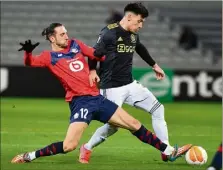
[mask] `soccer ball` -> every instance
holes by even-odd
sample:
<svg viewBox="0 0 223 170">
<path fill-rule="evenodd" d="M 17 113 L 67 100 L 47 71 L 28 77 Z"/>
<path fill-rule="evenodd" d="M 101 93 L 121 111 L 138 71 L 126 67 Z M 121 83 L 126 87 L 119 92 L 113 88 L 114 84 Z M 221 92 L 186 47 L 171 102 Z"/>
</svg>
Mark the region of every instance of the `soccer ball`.
<svg viewBox="0 0 223 170">
<path fill-rule="evenodd" d="M 208 156 L 206 150 L 200 146 L 194 146 L 190 148 L 187 152 L 185 156 L 185 159 L 188 164 L 193 165 L 202 165 L 206 163 L 208 158 Z"/>
</svg>

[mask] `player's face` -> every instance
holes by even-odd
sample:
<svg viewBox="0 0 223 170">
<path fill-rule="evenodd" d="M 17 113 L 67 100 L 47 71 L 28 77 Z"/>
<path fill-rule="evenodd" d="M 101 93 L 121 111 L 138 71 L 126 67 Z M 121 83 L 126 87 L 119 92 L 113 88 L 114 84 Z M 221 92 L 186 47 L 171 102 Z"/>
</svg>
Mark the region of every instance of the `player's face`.
<svg viewBox="0 0 223 170">
<path fill-rule="evenodd" d="M 129 23 L 129 31 L 136 33 L 137 32 L 143 27 L 143 22 L 144 24 L 145 19 L 142 18 L 141 15 L 137 15 L 132 13 L 129 17 L 128 19 Z"/>
<path fill-rule="evenodd" d="M 68 39 L 69 39 L 66 28 L 63 26 L 59 26 L 61 27 L 56 27 L 55 30 L 55 39 L 54 43 L 61 48 L 66 48 L 68 45 Z"/>
</svg>

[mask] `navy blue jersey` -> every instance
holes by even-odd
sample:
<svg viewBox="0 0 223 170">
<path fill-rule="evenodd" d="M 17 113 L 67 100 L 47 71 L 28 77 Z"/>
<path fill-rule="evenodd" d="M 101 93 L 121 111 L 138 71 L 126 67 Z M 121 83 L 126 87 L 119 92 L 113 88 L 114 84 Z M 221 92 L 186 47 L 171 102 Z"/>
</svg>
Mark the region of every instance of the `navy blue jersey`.
<svg viewBox="0 0 223 170">
<path fill-rule="evenodd" d="M 119 87 L 130 83 L 133 82 L 132 69 L 133 55 L 139 42 L 139 38 L 138 35 L 128 31 L 124 30 L 118 23 L 114 23 L 109 25 L 102 29 L 96 44 L 95 43 L 94 49 L 95 47 L 95 52 L 105 54 L 106 57 L 104 62 L 100 62 L 99 74 L 100 80 L 100 88 L 103 89 L 117 87 Z M 89 61 L 90 70 L 91 68 L 91 61 Z"/>
</svg>

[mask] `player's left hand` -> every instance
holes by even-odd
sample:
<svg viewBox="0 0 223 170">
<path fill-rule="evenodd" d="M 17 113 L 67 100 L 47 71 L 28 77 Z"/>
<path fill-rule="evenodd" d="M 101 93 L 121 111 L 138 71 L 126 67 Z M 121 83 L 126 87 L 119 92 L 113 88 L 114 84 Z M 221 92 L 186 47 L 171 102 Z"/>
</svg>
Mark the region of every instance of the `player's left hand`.
<svg viewBox="0 0 223 170">
<path fill-rule="evenodd" d="M 17 51 L 22 51 L 23 50 L 29 53 L 33 51 L 40 43 L 38 41 L 36 44 L 32 44 L 31 40 L 26 40 L 25 43 L 21 43 L 20 41 L 20 45 L 23 47 L 21 48 Z"/>
<path fill-rule="evenodd" d="M 91 88 L 94 84 L 94 83 L 98 83 L 100 80 L 99 76 L 97 74 L 96 70 L 91 70 L 89 74 L 89 80 Z"/>
<path fill-rule="evenodd" d="M 165 78 L 165 74 L 163 70 L 156 64 L 153 66 L 153 69 L 156 74 L 157 81 L 158 80 L 163 80 Z"/>
</svg>

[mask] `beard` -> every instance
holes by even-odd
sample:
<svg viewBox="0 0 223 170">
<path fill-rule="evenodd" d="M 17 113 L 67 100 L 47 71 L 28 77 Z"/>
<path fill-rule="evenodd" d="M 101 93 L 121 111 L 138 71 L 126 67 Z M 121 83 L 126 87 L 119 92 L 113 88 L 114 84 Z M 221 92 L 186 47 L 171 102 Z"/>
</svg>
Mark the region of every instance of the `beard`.
<svg viewBox="0 0 223 170">
<path fill-rule="evenodd" d="M 55 44 L 61 48 L 67 48 L 68 44 L 66 43 L 60 44 L 62 43 L 58 44 L 60 43 Z"/>
</svg>

